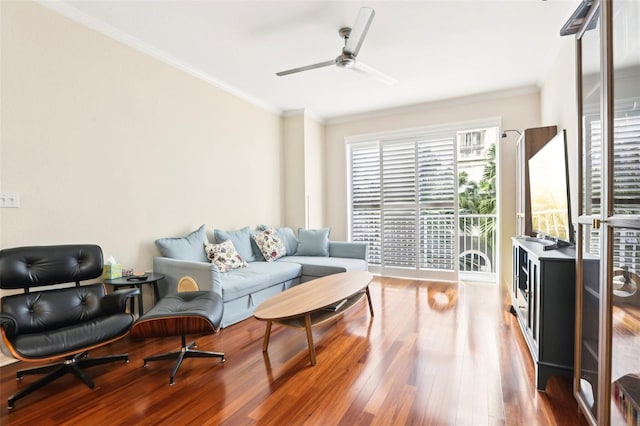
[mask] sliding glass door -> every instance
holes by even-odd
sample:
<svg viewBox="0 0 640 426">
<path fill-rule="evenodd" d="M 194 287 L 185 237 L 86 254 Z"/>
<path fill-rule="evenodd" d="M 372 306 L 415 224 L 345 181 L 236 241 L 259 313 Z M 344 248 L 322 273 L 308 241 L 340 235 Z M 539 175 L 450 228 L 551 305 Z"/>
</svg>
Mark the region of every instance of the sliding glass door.
<svg viewBox="0 0 640 426">
<path fill-rule="evenodd" d="M 423 131 L 418 134 L 400 136 L 394 135 L 361 142 L 348 144 L 350 211 L 349 215 L 350 237 L 352 241 L 366 241 L 369 245 L 369 269 L 383 275 L 442 280 L 457 280 L 459 271 L 468 268 L 486 271 L 488 257 L 478 250 L 467 250 L 468 245 L 477 235 L 479 226 L 470 226 L 466 218 L 461 218 L 458 198 L 461 191 L 458 172 L 459 140 L 459 131 L 453 129 L 446 131 Z M 465 210 L 466 216 L 474 216 Z M 465 252 L 461 258 L 461 246 Z"/>
</svg>

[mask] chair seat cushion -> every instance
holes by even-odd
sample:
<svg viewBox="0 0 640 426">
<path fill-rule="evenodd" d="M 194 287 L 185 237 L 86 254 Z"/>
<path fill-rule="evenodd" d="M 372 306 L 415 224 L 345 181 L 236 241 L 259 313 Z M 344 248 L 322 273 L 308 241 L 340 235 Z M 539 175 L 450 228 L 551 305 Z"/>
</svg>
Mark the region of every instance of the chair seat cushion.
<svg viewBox="0 0 640 426">
<path fill-rule="evenodd" d="M 122 336 L 127 333 L 133 322 L 133 317 L 127 312 L 103 317 L 99 317 L 89 321 L 54 330 L 38 333 L 20 334 L 12 338 L 13 348 L 22 356 L 30 359 L 47 358 L 76 353 L 94 345 L 100 345 Z"/>
<path fill-rule="evenodd" d="M 223 312 L 223 303 L 219 295 L 211 291 L 193 291 L 173 294 L 168 295 L 160 300 L 154 307 L 136 321 L 130 332 L 132 337 L 160 337 L 191 334 L 211 333 L 219 328 Z"/>
</svg>

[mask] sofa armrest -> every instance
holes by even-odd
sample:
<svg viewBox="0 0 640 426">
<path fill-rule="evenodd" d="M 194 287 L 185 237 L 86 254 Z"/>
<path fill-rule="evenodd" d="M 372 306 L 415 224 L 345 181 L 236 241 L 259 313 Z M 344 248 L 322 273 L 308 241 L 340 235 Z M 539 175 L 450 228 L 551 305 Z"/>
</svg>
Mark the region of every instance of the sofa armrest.
<svg viewBox="0 0 640 426">
<path fill-rule="evenodd" d="M 367 260 L 368 248 L 368 244 L 364 242 L 353 242 L 333 241 L 329 241 L 329 257 L 351 258 L 365 260 Z"/>
<path fill-rule="evenodd" d="M 153 262 L 153 271 L 165 275 L 164 279 L 158 282 L 159 297 L 161 298 L 169 294 L 175 294 L 177 291 L 177 285 L 180 279 L 186 276 L 193 278 L 197 283 L 200 290 L 207 290 L 219 294 L 222 298 L 222 290 L 220 272 L 216 265 L 212 263 L 174 259 L 163 257 L 154 257 Z"/>
</svg>

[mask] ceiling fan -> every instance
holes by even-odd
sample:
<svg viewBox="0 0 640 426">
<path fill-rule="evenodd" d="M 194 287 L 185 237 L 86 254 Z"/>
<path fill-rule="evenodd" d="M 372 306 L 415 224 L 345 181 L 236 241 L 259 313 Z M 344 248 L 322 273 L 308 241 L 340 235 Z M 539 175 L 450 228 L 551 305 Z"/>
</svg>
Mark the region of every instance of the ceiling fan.
<svg viewBox="0 0 640 426">
<path fill-rule="evenodd" d="M 367 75 L 383 83 L 390 85 L 397 83 L 397 80 L 379 71 L 356 60 L 360 49 L 376 12 L 372 8 L 366 7 L 362 7 L 359 12 L 353 29 L 348 27 L 340 28 L 339 33 L 340 37 L 344 39 L 344 45 L 341 55 L 334 59 L 314 64 L 275 73 L 278 76 L 283 76 L 300 72 L 334 65 L 339 67 L 353 70 Z"/>
</svg>

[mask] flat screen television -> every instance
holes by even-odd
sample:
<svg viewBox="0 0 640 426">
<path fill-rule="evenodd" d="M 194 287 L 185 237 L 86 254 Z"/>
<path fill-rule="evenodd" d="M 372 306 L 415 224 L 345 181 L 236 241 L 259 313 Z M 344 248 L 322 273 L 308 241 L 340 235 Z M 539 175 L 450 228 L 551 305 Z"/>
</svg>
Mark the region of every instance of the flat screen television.
<svg viewBox="0 0 640 426">
<path fill-rule="evenodd" d="M 566 138 L 566 130 L 563 129 L 547 143 L 534 155 L 528 160 L 532 229 L 539 238 L 553 241 L 553 244 L 545 245 L 544 249 L 546 250 L 574 244 L 573 226 L 571 221 L 569 188 L 568 161 Z"/>
</svg>

